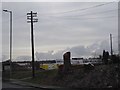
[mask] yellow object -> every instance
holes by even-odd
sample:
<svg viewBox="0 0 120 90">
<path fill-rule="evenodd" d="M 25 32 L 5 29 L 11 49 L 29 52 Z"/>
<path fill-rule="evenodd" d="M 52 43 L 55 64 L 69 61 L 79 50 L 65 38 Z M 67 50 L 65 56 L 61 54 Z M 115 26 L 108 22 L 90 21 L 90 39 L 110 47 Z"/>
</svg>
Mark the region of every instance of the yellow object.
<svg viewBox="0 0 120 90">
<path fill-rule="evenodd" d="M 56 64 L 41 64 L 40 67 L 41 68 L 46 70 L 57 69 L 58 69 L 58 65 Z"/>
<path fill-rule="evenodd" d="M 48 70 L 48 64 L 44 64 L 40 65 L 40 68 L 47 70 Z"/>
</svg>

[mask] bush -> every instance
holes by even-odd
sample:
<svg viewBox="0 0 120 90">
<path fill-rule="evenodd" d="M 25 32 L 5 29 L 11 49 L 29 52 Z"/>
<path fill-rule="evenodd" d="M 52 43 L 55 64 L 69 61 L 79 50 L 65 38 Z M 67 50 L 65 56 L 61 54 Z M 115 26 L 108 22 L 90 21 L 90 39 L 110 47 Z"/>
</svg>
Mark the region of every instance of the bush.
<svg viewBox="0 0 120 90">
<path fill-rule="evenodd" d="M 119 56 L 115 55 L 112 55 L 111 58 L 112 62 L 115 63 L 120 63 L 120 59 Z"/>
<path fill-rule="evenodd" d="M 103 58 L 102 59 L 105 64 L 108 64 L 109 54 L 109 52 L 104 50 L 103 51 Z"/>
</svg>

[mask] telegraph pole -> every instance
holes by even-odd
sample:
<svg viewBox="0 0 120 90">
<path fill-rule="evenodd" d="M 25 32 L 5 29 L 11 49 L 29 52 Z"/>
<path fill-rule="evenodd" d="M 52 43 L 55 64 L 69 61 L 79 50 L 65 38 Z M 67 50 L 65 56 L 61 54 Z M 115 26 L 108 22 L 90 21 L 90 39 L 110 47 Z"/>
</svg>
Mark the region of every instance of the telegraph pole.
<svg viewBox="0 0 120 90">
<path fill-rule="evenodd" d="M 29 13 L 27 13 L 27 19 L 30 20 L 26 22 L 31 23 L 31 39 L 32 53 L 32 77 L 34 78 L 35 77 L 35 73 L 34 60 L 34 38 L 33 25 L 34 22 L 38 22 L 38 19 L 35 17 L 37 17 L 37 13 L 33 13 L 32 11 Z"/>
<path fill-rule="evenodd" d="M 112 34 L 110 34 L 110 40 L 111 52 L 111 57 L 113 54 L 112 43 Z"/>
</svg>

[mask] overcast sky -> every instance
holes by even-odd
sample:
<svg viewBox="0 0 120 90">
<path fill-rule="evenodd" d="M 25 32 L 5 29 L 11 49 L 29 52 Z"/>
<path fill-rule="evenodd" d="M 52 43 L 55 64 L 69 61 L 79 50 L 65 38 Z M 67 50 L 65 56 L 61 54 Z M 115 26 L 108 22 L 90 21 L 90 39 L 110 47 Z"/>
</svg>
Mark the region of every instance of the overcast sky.
<svg viewBox="0 0 120 90">
<path fill-rule="evenodd" d="M 7 9 L 12 11 L 13 13 L 13 58 L 22 59 L 22 58 L 27 59 L 31 56 L 30 28 L 30 24 L 28 23 L 27 22 L 27 13 L 31 11 L 36 12 L 37 12 L 38 23 L 34 23 L 34 34 L 35 50 L 35 54 L 37 59 L 61 59 L 64 52 L 69 51 L 71 51 L 72 55 L 72 57 L 81 57 L 96 56 L 102 54 L 102 50 L 104 49 L 110 51 L 109 38 L 109 36 L 110 32 L 113 36 L 113 50 L 116 54 L 118 50 L 118 44 L 117 40 L 118 32 L 118 19 L 117 15 L 118 9 L 118 3 L 98 2 L 30 2 L 6 2 L 2 3 L 2 9 Z M 3 55 L 3 59 L 5 59 L 9 58 L 9 14 L 4 12 L 2 12 L 2 35 Z"/>
</svg>

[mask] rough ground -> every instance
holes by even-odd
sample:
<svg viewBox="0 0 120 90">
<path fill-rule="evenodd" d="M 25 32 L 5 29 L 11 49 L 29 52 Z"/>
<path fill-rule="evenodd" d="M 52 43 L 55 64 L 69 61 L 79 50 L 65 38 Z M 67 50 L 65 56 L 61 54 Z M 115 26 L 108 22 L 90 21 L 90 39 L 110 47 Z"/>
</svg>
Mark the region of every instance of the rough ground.
<svg viewBox="0 0 120 90">
<path fill-rule="evenodd" d="M 77 88 L 117 88 L 119 87 L 120 89 L 120 67 L 118 67 L 118 64 L 110 64 L 108 65 L 97 65 L 93 67 L 95 68 L 87 68 L 89 67 L 85 68 L 84 66 L 73 66 L 69 72 L 65 74 L 60 75 L 59 73 L 58 75 L 58 70 L 39 71 L 36 71 L 36 77 L 34 79 L 30 78 L 22 81 L 33 83 L 35 84 L 36 83 L 42 85 L 49 85 L 56 86 Z M 13 77 L 17 78 L 15 79 L 19 78 L 19 79 L 26 76 L 31 76 L 30 72 L 24 71 L 25 72 L 21 71 L 22 72 L 18 71 L 13 74 Z"/>
<path fill-rule="evenodd" d="M 86 69 L 82 67 L 80 68 L 75 68 L 69 72 L 69 73 L 62 76 L 58 75 L 57 75 L 56 79 L 54 79 L 52 84 L 55 85 L 66 87 L 70 87 L 83 88 L 87 87 L 88 88 L 116 88 L 120 86 L 120 81 L 119 83 L 120 77 L 120 67 L 118 67 L 118 64 L 113 64 L 109 65 L 103 65 L 95 66 L 94 69 Z"/>
</svg>

